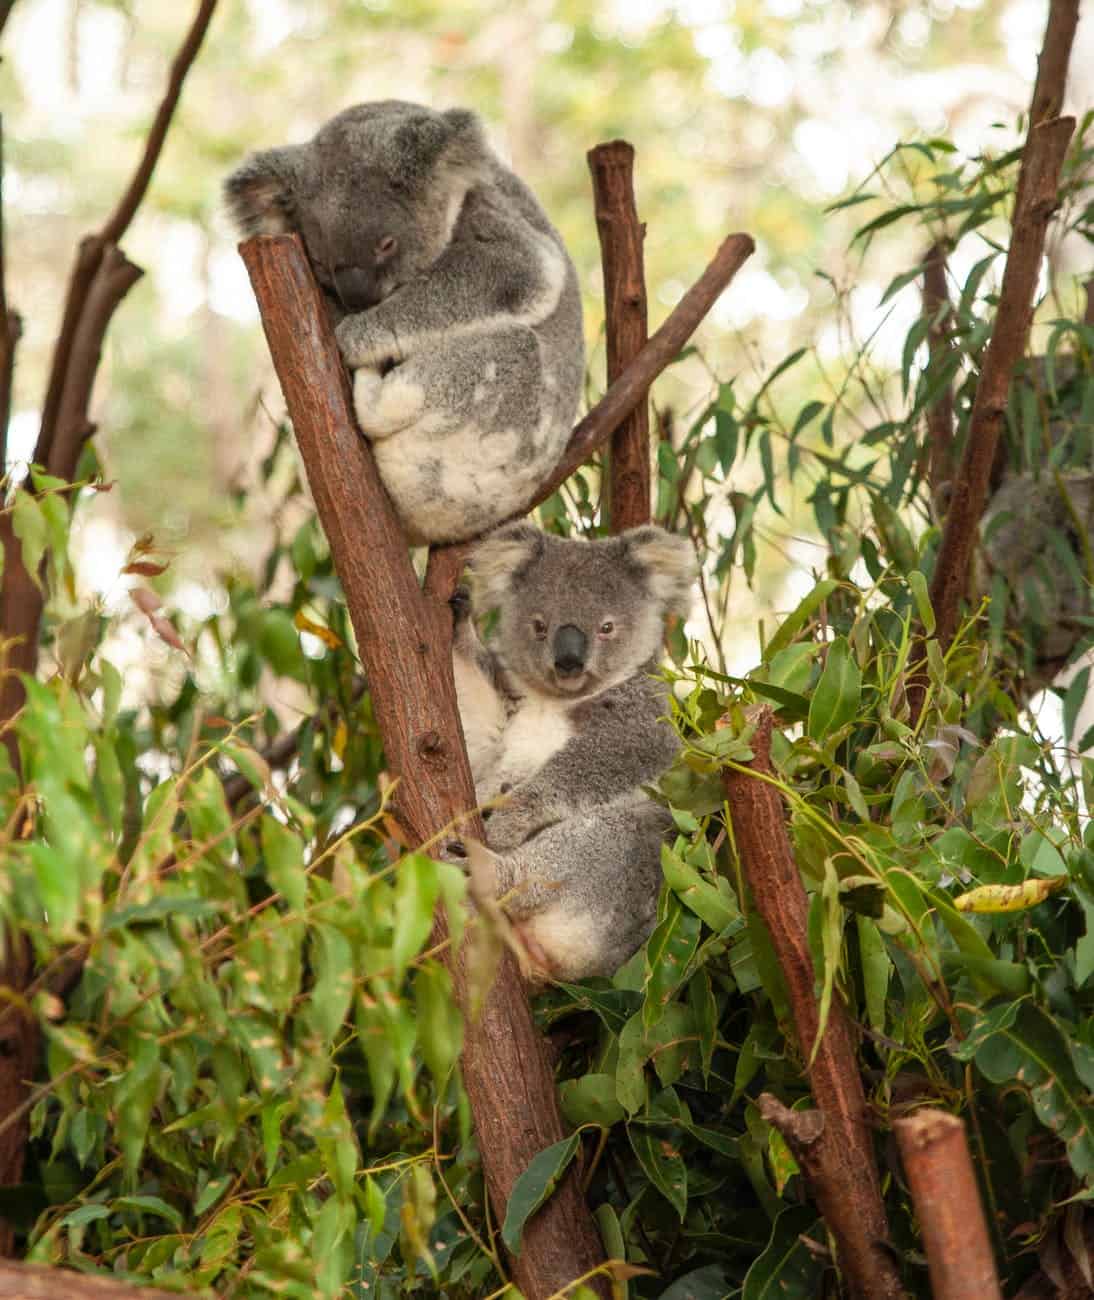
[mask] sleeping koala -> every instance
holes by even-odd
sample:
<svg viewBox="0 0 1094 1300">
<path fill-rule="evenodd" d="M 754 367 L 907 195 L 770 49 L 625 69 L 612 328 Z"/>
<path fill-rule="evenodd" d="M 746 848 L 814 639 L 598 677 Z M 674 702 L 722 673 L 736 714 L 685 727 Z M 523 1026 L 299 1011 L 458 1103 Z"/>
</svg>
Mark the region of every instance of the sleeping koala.
<svg viewBox="0 0 1094 1300">
<path fill-rule="evenodd" d="M 562 241 L 529 189 L 491 153 L 476 116 L 464 109 L 440 111 L 389 99 L 349 108 L 328 122 L 309 143 L 254 153 L 226 180 L 226 198 L 242 236 L 298 232 L 335 318 L 337 338 L 345 361 L 354 371 L 354 400 L 360 426 L 371 441 L 378 470 L 412 543 L 464 540 L 524 510 L 557 462 L 569 436 L 580 393 L 584 362 L 582 312 L 576 273 Z"/>
<path fill-rule="evenodd" d="M 666 811 L 641 791 L 671 765 L 678 748 L 664 685 L 650 677 L 658 668 L 666 613 L 687 613 L 695 566 L 691 546 L 655 527 L 639 527 L 612 539 L 590 542 L 552 537 L 525 523 L 498 530 L 473 551 L 470 559 L 476 612 L 500 611 L 493 649 L 479 642 L 465 597 L 455 603 L 454 669 L 462 723 L 480 803 L 506 796 L 485 822 L 495 889 L 538 971 L 564 980 L 614 972 L 642 944 L 654 925 L 661 876 L 660 847 L 671 821 Z M 461 858 L 465 848 L 450 840 L 446 856 Z"/>
</svg>

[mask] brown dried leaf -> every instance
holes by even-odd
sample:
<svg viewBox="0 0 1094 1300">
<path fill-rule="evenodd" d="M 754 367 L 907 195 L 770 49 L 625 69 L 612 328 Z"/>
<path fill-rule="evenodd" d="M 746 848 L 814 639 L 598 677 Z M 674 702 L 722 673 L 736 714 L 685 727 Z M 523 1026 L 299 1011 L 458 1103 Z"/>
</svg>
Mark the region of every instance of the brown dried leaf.
<svg viewBox="0 0 1094 1300">
<path fill-rule="evenodd" d="M 168 568 L 168 564 L 161 564 L 150 561 L 134 561 L 129 563 L 122 569 L 121 573 L 152 577 L 160 575 Z"/>
</svg>

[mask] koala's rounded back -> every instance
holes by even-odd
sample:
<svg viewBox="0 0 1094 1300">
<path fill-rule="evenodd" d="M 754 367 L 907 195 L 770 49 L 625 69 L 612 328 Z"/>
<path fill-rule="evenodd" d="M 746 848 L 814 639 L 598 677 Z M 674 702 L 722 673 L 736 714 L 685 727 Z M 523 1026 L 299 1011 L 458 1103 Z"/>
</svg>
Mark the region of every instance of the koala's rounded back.
<svg viewBox="0 0 1094 1300">
<path fill-rule="evenodd" d="M 654 527 L 637 528 L 617 537 L 590 542 L 549 536 L 527 525 L 514 525 L 500 531 L 476 549 L 471 560 L 478 606 L 498 608 L 500 616 L 495 640 L 496 650 L 508 673 L 529 690 L 573 698 L 600 691 L 639 672 L 660 654 L 665 616 L 671 612 L 686 613 L 694 574 L 694 554 L 689 544 Z"/>
<path fill-rule="evenodd" d="M 991 575 L 999 573 L 1006 579 L 1018 616 L 1034 626 L 1037 643 L 1033 648 L 1038 659 L 1055 659 L 1068 655 L 1084 629 L 1077 620 L 1090 612 L 1090 587 L 1085 578 L 1084 545 L 1080 532 L 1089 538 L 1094 528 L 1094 473 L 1068 473 L 1059 480 L 1047 474 L 1038 479 L 1026 474 L 1008 477 L 988 503 L 980 524 L 981 552 L 975 584 L 986 593 Z"/>
<path fill-rule="evenodd" d="M 412 542 L 449 541 L 474 536 L 525 509 L 562 454 L 579 401 L 584 357 L 582 314 L 576 274 L 560 237 L 527 187 L 491 153 L 476 115 L 460 108 L 442 112 L 408 102 L 390 100 L 350 107 L 323 126 L 309 143 L 255 153 L 228 178 L 225 194 L 242 234 L 298 232 L 335 317 L 342 355 L 355 372 L 355 406 L 362 431 L 372 439 L 381 476 Z"/>
</svg>

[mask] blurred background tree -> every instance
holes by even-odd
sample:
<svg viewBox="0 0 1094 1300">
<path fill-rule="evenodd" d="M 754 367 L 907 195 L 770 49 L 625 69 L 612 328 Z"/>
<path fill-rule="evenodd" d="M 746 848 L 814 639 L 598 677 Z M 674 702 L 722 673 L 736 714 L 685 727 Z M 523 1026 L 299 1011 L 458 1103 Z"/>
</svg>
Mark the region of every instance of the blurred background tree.
<svg viewBox="0 0 1094 1300">
<path fill-rule="evenodd" d="M 599 263 L 584 154 L 595 142 L 621 134 L 638 147 L 638 186 L 654 327 L 727 229 L 749 229 L 759 249 L 699 336 L 699 353 L 660 382 L 654 400 L 683 416 L 707 400 L 712 378 L 737 378 L 745 396 L 796 343 L 814 339 L 819 361 L 795 372 L 778 391 L 779 406 L 795 413 L 818 386 L 839 389 L 860 341 L 879 327 L 884 363 L 896 361 L 917 305 L 915 288 L 877 312 L 893 259 L 920 250 L 889 240 L 883 263 L 850 263 L 845 250 L 858 213 L 826 213 L 826 205 L 862 179 L 897 138 L 946 134 L 965 152 L 1008 147 L 1027 96 L 1046 6 L 1038 0 L 844 3 L 840 0 L 620 0 L 604 5 L 528 0 L 513 4 L 303 0 L 242 0 L 222 8 L 190 81 L 147 200 L 126 244 L 146 273 L 114 323 L 95 399 L 102 470 L 119 487 L 80 513 L 79 581 L 115 607 L 126 602 L 116 576 L 133 538 L 152 529 L 159 544 L 179 553 L 171 578 L 181 607 L 199 620 L 218 602 L 213 571 L 254 570 L 268 550 L 271 505 L 255 469 L 269 451 L 279 406 L 250 291 L 219 201 L 224 172 L 249 149 L 307 138 L 324 119 L 355 100 L 389 96 L 472 105 L 484 115 L 495 143 L 540 194 L 574 253 L 582 277 L 594 377 L 602 364 Z M 4 33 L 5 180 L 9 297 L 24 313 L 9 456 L 29 455 L 71 249 L 104 213 L 134 160 L 188 12 L 177 6 L 139 6 L 124 0 L 19 0 Z M 762 607 L 791 601 L 821 553 L 800 539 L 793 505 L 763 522 L 771 542 L 755 574 Z M 1071 98 L 1088 103 L 1094 78 L 1094 33 L 1087 24 L 1072 62 Z M 747 593 L 734 602 L 734 625 L 749 648 L 757 607 Z M 756 467 L 747 462 L 729 487 L 750 491 Z M 1056 264 L 1069 265 L 1074 249 L 1053 249 Z"/>
</svg>

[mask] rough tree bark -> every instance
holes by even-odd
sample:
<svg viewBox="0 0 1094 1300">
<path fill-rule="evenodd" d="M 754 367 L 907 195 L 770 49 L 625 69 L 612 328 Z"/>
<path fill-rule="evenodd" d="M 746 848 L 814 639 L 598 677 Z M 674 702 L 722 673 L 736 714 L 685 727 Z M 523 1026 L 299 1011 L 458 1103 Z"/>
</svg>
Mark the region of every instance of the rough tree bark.
<svg viewBox="0 0 1094 1300">
<path fill-rule="evenodd" d="M 926 1109 L 892 1121 L 922 1231 L 934 1300 L 1002 1300 L 986 1223 L 962 1120 L 941 1110 Z"/>
<path fill-rule="evenodd" d="M 466 816 L 476 802 L 457 713 L 451 669 L 451 616 L 445 597 L 459 572 L 462 547 L 435 550 L 424 587 L 417 586 L 399 525 L 353 418 L 349 387 L 322 301 L 297 238 L 282 236 L 253 240 L 241 246 L 316 503 L 345 593 L 390 767 L 398 778 L 397 812 L 413 839 L 421 843 L 455 820 L 470 834 L 483 834 L 477 816 Z M 466 1024 L 463 1069 L 492 1203 L 502 1214 L 513 1185 L 535 1154 L 564 1135 L 553 1079 L 514 964 L 507 956 L 478 1022 Z M 526 1228 L 521 1254 L 514 1264 L 514 1279 L 531 1300 L 552 1294 L 595 1269 L 604 1256 L 574 1177 L 568 1177 Z M 744 236 L 723 246 L 712 265 L 625 375 L 574 433 L 581 459 L 633 408 L 752 249 Z M 451 964 L 458 1000 L 465 1005 L 463 971 Z"/>
<path fill-rule="evenodd" d="M 1034 127 L 1021 168 L 1027 175 L 1025 200 L 1016 213 L 993 332 L 987 347 L 973 404 L 965 449 L 958 469 L 931 586 L 931 597 L 937 619 L 937 636 L 945 650 L 956 631 L 978 524 L 984 507 L 1013 372 L 1026 347 L 1033 310 L 1033 300 L 1048 222 L 1056 206 L 1060 169 L 1075 124 L 1073 118 L 1061 118 Z"/>
<path fill-rule="evenodd" d="M 0 1261 L 0 1300 L 179 1300 L 178 1292 L 167 1292 L 161 1289 L 138 1288 L 100 1276 L 90 1276 L 70 1270 L 54 1270 Z"/>
<path fill-rule="evenodd" d="M 638 219 L 633 182 L 634 147 L 625 141 L 617 140 L 596 146 L 586 155 L 593 183 L 595 215 L 601 250 L 605 305 L 607 374 L 609 384 L 615 381 L 647 342 L 647 305 L 643 250 L 645 227 Z M 613 434 L 608 458 L 607 511 L 612 533 L 649 523 L 651 514 L 651 453 L 648 399 L 641 400 Z"/>
<path fill-rule="evenodd" d="M 837 1243 L 838 1261 L 853 1295 L 861 1300 L 894 1300 L 905 1295 L 888 1241 L 888 1230 L 850 1020 L 837 994 L 831 1001 L 827 1022 L 807 1073 L 818 1113 L 789 1112 L 771 1097 L 766 1114 L 799 1156 L 814 1195 Z M 786 829 L 781 799 L 775 786 L 763 778 L 774 775 L 770 759 L 773 713 L 765 704 L 750 714 L 757 727 L 750 743 L 755 756 L 745 768 L 722 773 L 734 839 L 755 908 L 768 930 L 785 980 L 802 1058 L 808 1063 L 818 1036 L 819 1018 L 814 969 L 807 938 L 808 902 Z"/>
<path fill-rule="evenodd" d="M 923 290 L 923 315 L 929 322 L 927 340 L 933 370 L 942 367 L 951 352 L 950 331 L 952 324 L 950 302 L 946 278 L 946 242 L 941 239 L 932 244 L 924 261 Z M 927 481 L 933 497 L 943 484 L 950 481 L 953 473 L 954 409 L 953 382 L 951 377 L 946 383 L 926 413 L 929 443 Z"/>
<path fill-rule="evenodd" d="M 930 589 L 936 620 L 936 636 L 945 652 L 957 629 L 979 523 L 988 496 L 1012 375 L 1026 348 L 1047 226 L 1057 203 L 1060 172 L 1075 123 L 1073 118 L 1050 116 L 1063 99 L 1069 57 L 1078 13 L 1078 0 L 1052 0 L 1032 101 L 1029 130 L 1019 171 L 1010 245 L 1005 264 L 994 329 L 985 350 L 962 459 L 953 479 L 953 489 Z M 926 700 L 925 645 L 919 640 L 911 656 L 907 673 L 910 716 L 914 725 Z"/>
</svg>

